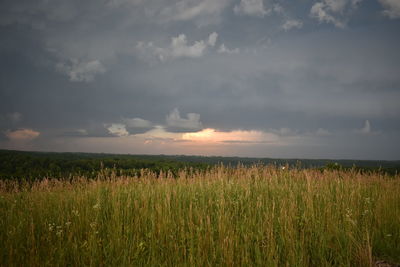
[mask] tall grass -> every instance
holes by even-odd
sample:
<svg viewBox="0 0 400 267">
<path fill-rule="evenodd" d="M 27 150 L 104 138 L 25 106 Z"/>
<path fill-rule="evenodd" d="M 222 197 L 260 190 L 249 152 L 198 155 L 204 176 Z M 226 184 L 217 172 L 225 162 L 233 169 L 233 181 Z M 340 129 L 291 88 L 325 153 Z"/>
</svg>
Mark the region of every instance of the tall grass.
<svg viewBox="0 0 400 267">
<path fill-rule="evenodd" d="M 283 170 L 279 168 L 262 166 L 229 168 L 219 166 L 205 172 L 186 170 L 180 172 L 177 179 L 166 173 L 158 175 L 144 170 L 141 177 L 100 177 L 95 180 L 77 178 L 69 182 L 48 179 L 29 185 L 6 182 L 0 182 L 0 265 L 9 266 L 240 266 L 371 266 L 376 259 L 400 262 L 400 177 L 386 177 L 380 174 L 362 174 L 354 172 L 303 170 Z"/>
</svg>

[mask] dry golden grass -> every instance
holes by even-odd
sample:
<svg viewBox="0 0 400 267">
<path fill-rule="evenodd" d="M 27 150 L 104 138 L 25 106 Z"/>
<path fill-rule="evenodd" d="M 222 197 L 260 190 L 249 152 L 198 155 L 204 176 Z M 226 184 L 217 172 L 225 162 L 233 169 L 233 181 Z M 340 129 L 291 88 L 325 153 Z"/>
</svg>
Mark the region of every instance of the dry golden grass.
<svg viewBox="0 0 400 267">
<path fill-rule="evenodd" d="M 100 175 L 96 181 L 78 177 L 69 182 L 47 179 L 32 184 L 0 181 L 0 266 L 234 266 L 372 266 L 377 259 L 400 263 L 400 177 L 388 177 L 381 174 L 363 174 L 355 172 L 285 169 L 261 166 L 229 168 L 219 166 L 204 172 L 183 169 L 175 179 L 168 173 L 155 174 L 144 169 L 139 177 L 120 177 Z"/>
</svg>

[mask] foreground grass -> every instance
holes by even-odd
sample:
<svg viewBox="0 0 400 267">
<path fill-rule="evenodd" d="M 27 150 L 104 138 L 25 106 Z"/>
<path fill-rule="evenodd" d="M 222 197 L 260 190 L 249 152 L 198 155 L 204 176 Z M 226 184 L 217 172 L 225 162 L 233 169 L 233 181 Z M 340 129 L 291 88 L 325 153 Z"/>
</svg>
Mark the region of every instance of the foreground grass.
<svg viewBox="0 0 400 267">
<path fill-rule="evenodd" d="M 400 263 L 400 177 L 389 178 L 378 174 L 362 174 L 354 172 L 323 172 L 311 170 L 284 170 L 272 167 L 226 168 L 220 166 L 206 172 L 182 171 L 177 179 L 161 173 L 161 178 L 150 172 L 143 172 L 141 178 L 123 177 L 101 177 L 96 180 L 76 179 L 71 182 L 47 180 L 28 186 L 0 182 L 0 265 L 5 266 L 216 266 L 371 266 L 376 259 Z"/>
</svg>

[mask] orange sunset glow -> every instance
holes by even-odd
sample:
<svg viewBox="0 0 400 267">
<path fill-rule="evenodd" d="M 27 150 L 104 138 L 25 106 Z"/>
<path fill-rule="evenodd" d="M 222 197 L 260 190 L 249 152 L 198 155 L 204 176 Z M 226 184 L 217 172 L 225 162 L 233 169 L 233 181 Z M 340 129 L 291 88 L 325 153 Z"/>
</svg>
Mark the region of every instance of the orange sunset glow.
<svg viewBox="0 0 400 267">
<path fill-rule="evenodd" d="M 277 140 L 277 136 L 275 134 L 267 133 L 262 132 L 253 130 L 249 131 L 237 130 L 228 132 L 218 131 L 216 129 L 208 128 L 202 130 L 198 132 L 190 133 L 185 133 L 181 136 L 183 140 L 198 142 L 215 143 L 215 142 L 236 143 L 261 143 L 272 142 Z"/>
</svg>

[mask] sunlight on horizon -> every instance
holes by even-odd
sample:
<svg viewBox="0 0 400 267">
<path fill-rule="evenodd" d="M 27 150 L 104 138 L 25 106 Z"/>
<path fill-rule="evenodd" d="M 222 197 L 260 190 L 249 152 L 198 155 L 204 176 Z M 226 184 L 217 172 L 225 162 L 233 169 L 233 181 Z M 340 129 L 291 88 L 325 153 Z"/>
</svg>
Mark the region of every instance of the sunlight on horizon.
<svg viewBox="0 0 400 267">
<path fill-rule="evenodd" d="M 212 128 L 208 128 L 197 132 L 191 133 L 185 133 L 182 135 L 182 139 L 187 141 L 207 143 L 216 143 L 214 142 L 223 143 L 268 143 L 272 142 L 277 141 L 278 137 L 277 135 L 254 130 L 249 131 L 241 130 L 236 130 L 228 132 L 218 131 Z"/>
</svg>

